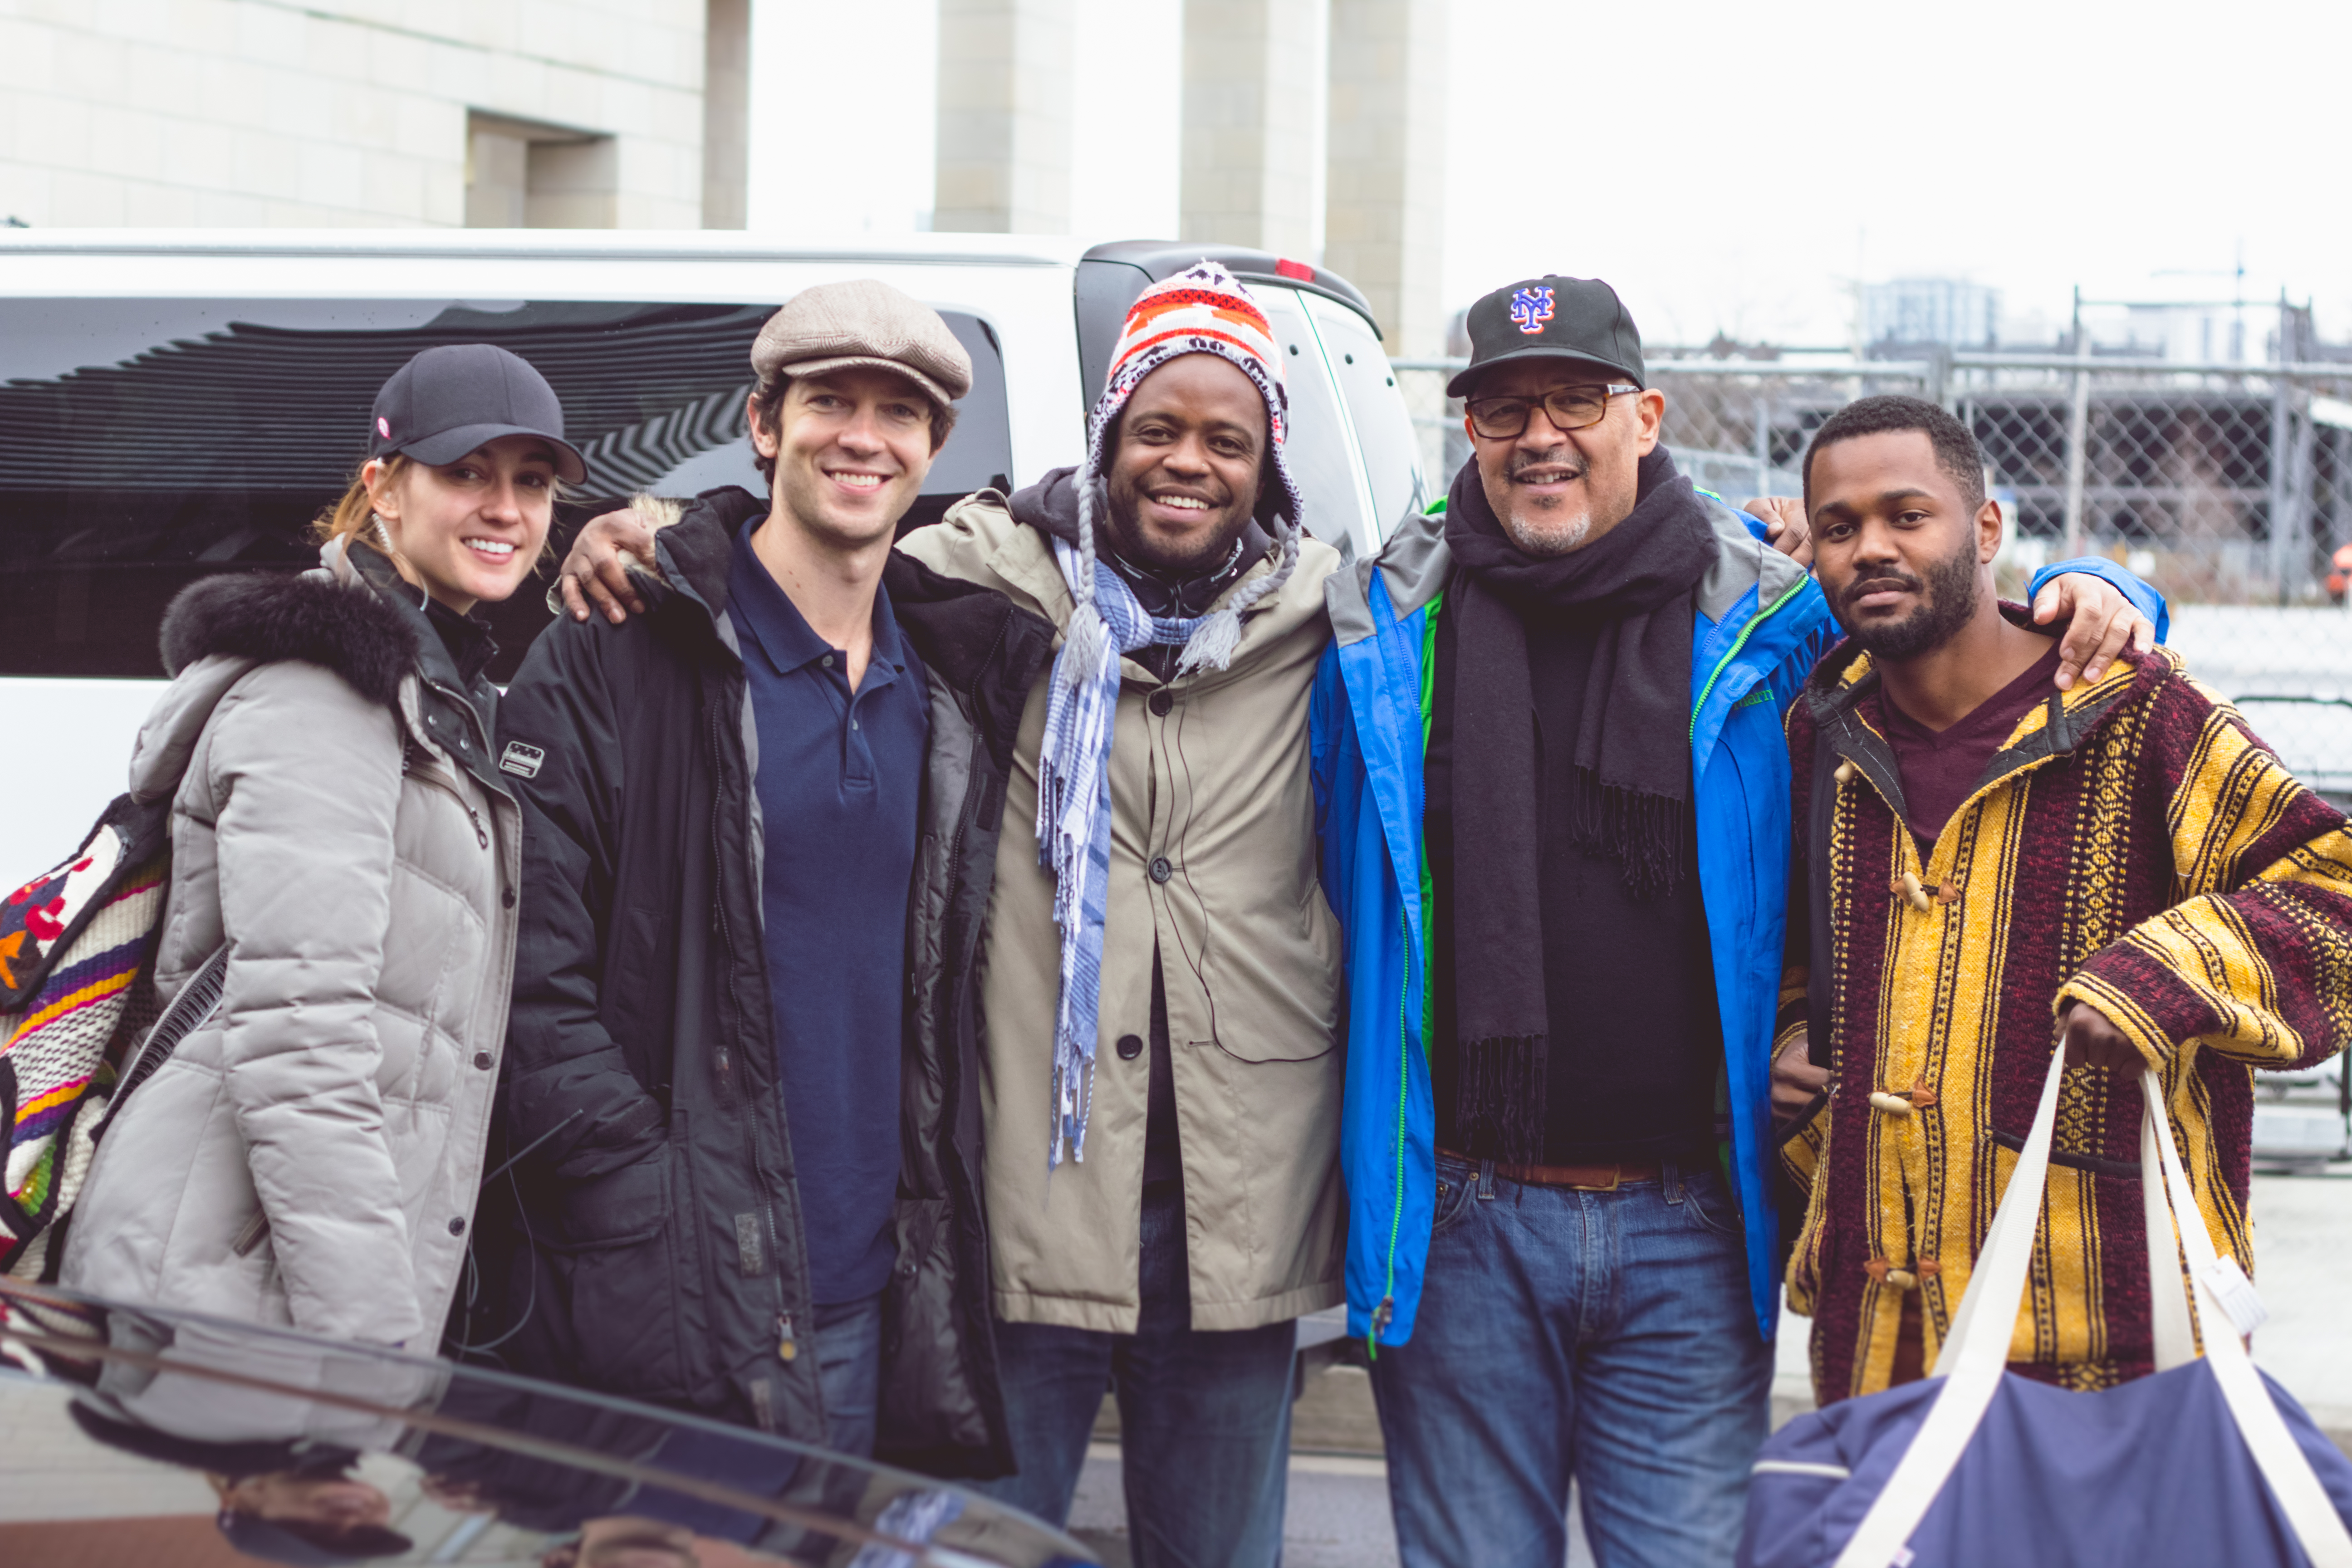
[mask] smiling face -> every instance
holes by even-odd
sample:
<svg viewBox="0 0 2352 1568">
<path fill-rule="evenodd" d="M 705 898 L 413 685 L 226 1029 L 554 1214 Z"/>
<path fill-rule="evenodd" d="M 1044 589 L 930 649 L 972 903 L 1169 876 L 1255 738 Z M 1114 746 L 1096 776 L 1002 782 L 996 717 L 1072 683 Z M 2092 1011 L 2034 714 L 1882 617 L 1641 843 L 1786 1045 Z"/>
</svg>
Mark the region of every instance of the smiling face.
<svg viewBox="0 0 2352 1568">
<path fill-rule="evenodd" d="M 772 429 L 763 425 L 755 397 L 751 406 L 751 437 L 760 455 L 773 463 L 772 505 L 814 537 L 846 550 L 888 540 L 919 493 L 934 456 L 933 405 L 912 381 L 894 373 L 866 365 L 792 379 L 777 409 Z"/>
<path fill-rule="evenodd" d="M 1499 365 L 1469 389 L 1473 398 L 1507 397 L 1534 400 L 1524 428 L 1516 437 L 1488 438 L 1471 433 L 1483 490 L 1510 540 L 1525 553 L 1536 557 L 1559 556 L 1591 543 L 1630 516 L 1638 497 L 1638 461 L 1656 446 L 1664 407 L 1664 395 L 1652 390 L 1610 397 L 1599 424 L 1563 433 L 1552 424 L 1539 401 L 1554 388 L 1599 386 L 1622 381 L 1621 373 L 1572 362 L 1540 360 Z"/>
<path fill-rule="evenodd" d="M 480 602 L 501 602 L 512 595 L 530 571 L 545 542 L 552 514 L 557 456 L 548 443 L 535 436 L 501 437 L 451 464 L 430 466 L 411 460 L 394 472 L 381 460 L 371 460 L 361 472 L 372 506 L 396 550 L 431 598 L 463 615 Z"/>
<path fill-rule="evenodd" d="M 1228 553 L 1258 504 L 1269 445 L 1266 406 L 1255 384 L 1237 366 L 1212 353 L 1191 352 L 1154 370 L 1138 385 L 1114 430 L 1115 444 L 1105 477 L 1108 501 L 1108 529 L 1120 554 L 1138 563 L 1162 570 L 1188 571 L 1215 565 Z"/>
<path fill-rule="evenodd" d="M 1942 647 L 1968 623 L 1991 591 L 1990 564 L 2000 543 L 2000 507 L 1990 500 L 1971 510 L 1958 482 L 1943 465 L 1925 430 L 1881 431 L 1829 443 L 1812 451 L 1807 469 L 1817 577 L 1840 623 L 1874 658 L 1900 663 Z"/>
</svg>

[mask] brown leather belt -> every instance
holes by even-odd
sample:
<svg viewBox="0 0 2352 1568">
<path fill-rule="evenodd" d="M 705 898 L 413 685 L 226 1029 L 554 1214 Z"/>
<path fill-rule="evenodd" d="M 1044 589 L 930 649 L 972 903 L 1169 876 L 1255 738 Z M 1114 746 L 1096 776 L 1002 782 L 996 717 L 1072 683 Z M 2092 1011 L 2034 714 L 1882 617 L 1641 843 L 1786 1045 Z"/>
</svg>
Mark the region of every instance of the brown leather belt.
<svg viewBox="0 0 2352 1568">
<path fill-rule="evenodd" d="M 1657 1162 L 1647 1163 L 1580 1165 L 1517 1164 L 1496 1162 L 1495 1175 L 1518 1184 L 1583 1190 L 1612 1191 L 1624 1184 L 1663 1181 L 1663 1166 Z M 1437 1154 L 1476 1167 L 1482 1163 L 1463 1153 L 1440 1146 Z"/>
</svg>

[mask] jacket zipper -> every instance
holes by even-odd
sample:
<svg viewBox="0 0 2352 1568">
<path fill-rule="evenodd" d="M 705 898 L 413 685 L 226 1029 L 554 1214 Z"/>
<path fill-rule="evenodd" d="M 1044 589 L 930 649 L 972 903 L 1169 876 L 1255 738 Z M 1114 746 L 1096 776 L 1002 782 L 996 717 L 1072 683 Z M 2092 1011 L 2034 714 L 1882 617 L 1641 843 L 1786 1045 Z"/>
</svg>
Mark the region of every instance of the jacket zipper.
<svg viewBox="0 0 2352 1568">
<path fill-rule="evenodd" d="M 728 993 L 740 1013 L 740 994 L 736 994 L 732 935 L 725 909 L 724 858 L 721 831 L 725 770 L 721 720 L 714 709 L 709 726 L 714 776 L 714 794 L 710 837 L 714 881 L 713 928 L 719 939 L 722 963 L 728 967 Z M 722 1040 L 718 1046 L 715 1063 L 722 1097 L 730 1103 L 739 1099 L 730 1046 Z"/>
<path fill-rule="evenodd" d="M 404 752 L 403 774 L 440 788 L 450 795 L 467 814 L 477 836 L 478 845 L 484 849 L 489 848 L 490 838 L 484 822 L 478 810 L 450 778 L 444 777 L 437 769 L 429 768 L 420 771 L 416 766 L 416 752 L 412 749 Z"/>
<path fill-rule="evenodd" d="M 947 874 L 950 879 L 950 903 L 952 900 L 954 885 L 970 821 L 976 809 L 977 798 L 968 791 L 964 809 L 961 812 L 950 844 Z M 1010 619 L 1008 616 L 1001 618 L 994 637 L 977 668 L 984 670 L 994 659 L 1003 646 Z M 983 749 L 986 743 L 976 722 L 973 727 L 975 742 Z"/>
<path fill-rule="evenodd" d="M 1395 1140 L 1395 1160 L 1391 1221 L 1387 1248 L 1382 1298 L 1370 1317 L 1366 1342 L 1367 1360 L 1377 1360 L 1379 1333 L 1393 1319 L 1394 1262 L 1401 1233 L 1411 1049 L 1410 1013 L 1406 1001 L 1410 987 L 1401 987 L 1399 1002 L 1400 1047 L 1398 1062 L 1400 1075 Z M 1400 904 L 1400 922 L 1410 954 L 1412 935 L 1410 921 Z"/>
<path fill-rule="evenodd" d="M 714 796 L 710 836 L 714 875 L 714 921 L 720 939 L 721 959 L 728 972 L 728 992 L 739 1020 L 743 1012 L 738 990 L 731 927 L 725 911 L 725 877 L 721 827 L 726 767 L 723 740 L 724 714 L 713 707 L 709 730 L 712 753 Z M 761 1211 L 772 1257 L 777 1259 L 778 1289 L 783 1289 L 787 1266 L 774 1212 L 771 1178 L 759 1152 L 756 1124 L 747 1130 L 752 1166 L 759 1175 L 761 1195 Z M 779 1310 L 777 1321 L 779 1360 L 790 1364 L 798 1353 L 791 1312 Z M 722 1090 L 731 1099 L 738 1098 L 728 1046 L 720 1044 L 717 1056 Z M 780 1103 L 777 1109 L 780 1121 L 783 1112 Z"/>
<path fill-rule="evenodd" d="M 475 738 L 485 747 L 485 754 L 488 754 L 489 740 L 480 722 L 478 711 L 466 695 L 444 683 L 425 679 L 420 675 L 420 684 L 455 704 L 466 714 L 467 723 L 475 731 Z M 478 846 L 487 850 L 490 846 L 490 837 L 481 816 L 470 801 L 449 782 L 427 773 L 428 780 L 448 789 L 466 811 L 476 833 Z M 410 757 L 404 752 L 404 774 L 410 773 Z"/>
<path fill-rule="evenodd" d="M 1384 1269 L 1383 1297 L 1370 1316 L 1366 1343 L 1368 1360 L 1377 1360 L 1379 1333 L 1394 1317 L 1394 1265 L 1396 1247 L 1401 1236 L 1412 1037 L 1407 984 L 1399 991 L 1399 1079 L 1391 1220 Z M 1421 674 L 1417 706 L 1425 753 L 1432 722 L 1436 651 L 1437 619 L 1444 601 L 1442 594 L 1424 606 L 1421 642 Z M 1431 908 L 1433 889 L 1429 879 L 1424 845 L 1420 869 L 1425 919 Z M 1400 921 L 1408 956 L 1412 950 L 1412 930 L 1401 900 Z M 1429 1005 L 1426 950 L 1424 946 L 1424 1026 L 1428 1020 Z M 1430 510 L 1430 515 L 1443 515 L 1443 500 Z"/>
<path fill-rule="evenodd" d="M 1742 627 L 1731 647 L 1727 649 L 1710 674 L 1692 709 L 1689 737 L 1695 741 L 1698 721 L 1715 685 L 1732 660 L 1736 658 L 1751 635 L 1761 623 L 1782 607 L 1802 588 L 1809 578 L 1809 574 L 1793 584 L 1768 607 L 1760 611 Z"/>
</svg>

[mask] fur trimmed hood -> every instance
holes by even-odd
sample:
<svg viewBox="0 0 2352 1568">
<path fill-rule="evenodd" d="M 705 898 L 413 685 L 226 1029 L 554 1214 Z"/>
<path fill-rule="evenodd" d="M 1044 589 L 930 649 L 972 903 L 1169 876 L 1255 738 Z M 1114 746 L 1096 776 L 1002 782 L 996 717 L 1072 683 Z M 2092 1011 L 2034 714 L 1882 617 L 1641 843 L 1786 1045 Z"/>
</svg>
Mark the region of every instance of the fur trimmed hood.
<svg viewBox="0 0 2352 1568">
<path fill-rule="evenodd" d="M 205 657 L 219 654 L 267 662 L 299 660 L 331 668 L 369 700 L 397 709 L 401 679 L 416 668 L 420 652 L 418 635 L 402 613 L 362 583 L 344 584 L 320 571 L 292 576 L 254 573 L 212 576 L 186 587 L 172 601 L 162 622 L 161 645 L 165 673 L 173 677 Z"/>
</svg>

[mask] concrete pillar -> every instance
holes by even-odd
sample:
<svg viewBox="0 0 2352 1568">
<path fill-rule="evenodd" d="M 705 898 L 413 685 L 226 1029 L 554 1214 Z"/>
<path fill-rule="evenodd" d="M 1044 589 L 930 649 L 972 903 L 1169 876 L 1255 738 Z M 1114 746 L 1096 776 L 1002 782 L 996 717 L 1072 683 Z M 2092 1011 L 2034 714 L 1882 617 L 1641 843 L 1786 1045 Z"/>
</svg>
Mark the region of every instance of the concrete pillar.
<svg viewBox="0 0 2352 1568">
<path fill-rule="evenodd" d="M 1430 356 L 1443 352 L 1445 325 L 1441 289 L 1449 0 L 1330 0 L 1329 118 L 1324 263 L 1364 291 L 1385 334 L 1391 355 Z"/>
<path fill-rule="evenodd" d="M 703 95 L 702 227 L 740 229 L 747 226 L 750 29 L 750 0 L 708 0 L 706 10 L 705 62 Z"/>
<path fill-rule="evenodd" d="M 1065 233 L 1069 224 L 1073 126 L 1074 0 L 940 0 L 934 230 L 965 232 Z"/>
<path fill-rule="evenodd" d="M 1326 0 L 1185 0 L 1180 238 L 1255 247 L 1303 258 L 1312 253 L 1315 237 L 1321 68 L 1319 14 Z"/>
</svg>

